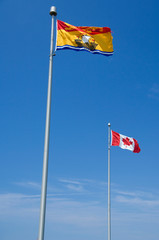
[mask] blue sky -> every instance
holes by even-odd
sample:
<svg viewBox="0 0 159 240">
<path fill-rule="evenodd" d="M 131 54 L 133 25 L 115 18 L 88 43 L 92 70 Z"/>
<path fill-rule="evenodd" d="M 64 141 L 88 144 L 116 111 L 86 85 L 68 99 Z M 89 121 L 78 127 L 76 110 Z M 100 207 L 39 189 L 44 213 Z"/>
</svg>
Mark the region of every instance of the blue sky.
<svg viewBox="0 0 159 240">
<path fill-rule="evenodd" d="M 73 25 L 82 26 L 106 26 L 112 29 L 113 35 L 114 55 L 110 57 L 95 55 L 85 52 L 77 52 L 69 50 L 57 52 L 53 63 L 53 80 L 51 117 L 48 192 L 45 239 L 68 240 L 86 240 L 107 239 L 107 123 L 111 122 L 112 130 L 137 139 L 141 149 L 141 153 L 137 154 L 115 147 L 111 147 L 111 163 L 112 239 L 125 240 L 156 240 L 159 234 L 158 224 L 159 220 L 159 155 L 158 140 L 159 130 L 158 126 L 159 118 L 159 89 L 158 44 L 159 40 L 158 27 L 158 1 L 152 1 L 100 1 L 48 1 L 0 0 L 1 15 L 0 13 L 1 45 L 0 61 L 1 67 L 0 75 L 1 147 L 0 193 L 0 238 L 4 240 L 14 239 L 19 240 L 37 240 L 38 234 L 44 139 L 49 58 L 51 19 L 49 12 L 51 5 L 56 5 L 58 14 L 57 18 Z"/>
</svg>

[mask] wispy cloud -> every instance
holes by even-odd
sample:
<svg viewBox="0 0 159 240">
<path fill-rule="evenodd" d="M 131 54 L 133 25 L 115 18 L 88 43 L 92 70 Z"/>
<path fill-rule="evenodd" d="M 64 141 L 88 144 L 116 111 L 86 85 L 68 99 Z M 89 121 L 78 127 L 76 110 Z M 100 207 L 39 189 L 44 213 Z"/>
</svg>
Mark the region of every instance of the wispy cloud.
<svg viewBox="0 0 159 240">
<path fill-rule="evenodd" d="M 150 90 L 155 93 L 159 94 L 159 84 L 154 83 L 151 89 Z"/>
<path fill-rule="evenodd" d="M 149 192 L 139 191 L 127 191 L 115 190 L 114 192 L 116 193 L 115 200 L 117 202 L 118 202 L 131 205 L 133 206 L 135 205 L 137 207 L 155 207 L 159 205 L 159 196 L 157 194 L 155 195 Z"/>
<path fill-rule="evenodd" d="M 74 195 L 89 194 L 96 194 L 101 192 L 104 190 L 106 190 L 107 183 L 102 181 L 97 181 L 90 179 L 79 179 L 61 178 L 55 179 L 57 178 L 55 178 L 53 183 L 48 185 L 47 189 L 49 194 L 64 195 L 69 196 Z M 41 183 L 30 181 L 18 181 L 20 182 L 15 182 L 12 184 L 22 187 L 23 187 L 23 192 L 25 187 L 27 189 L 31 191 L 32 191 L 36 190 L 40 195 L 41 191 Z"/>
<path fill-rule="evenodd" d="M 100 227 L 105 226 L 107 219 L 107 205 L 105 200 L 103 204 L 103 199 L 97 198 L 88 197 L 89 195 L 85 196 L 85 198 L 76 198 L 72 195 L 68 196 L 60 194 L 48 194 L 47 203 L 47 221 L 59 223 L 64 224 L 68 224 L 76 226 L 87 227 L 99 226 Z M 138 192 L 120 191 L 117 190 L 115 195 L 112 199 L 114 220 L 118 219 L 118 215 L 121 214 L 121 208 L 122 210 L 122 216 L 119 217 L 124 220 L 125 217 L 124 212 L 128 218 L 138 216 L 143 217 L 143 214 L 150 214 L 152 218 L 153 214 L 157 219 L 157 215 L 159 204 L 159 199 L 155 198 L 151 199 L 143 198 L 149 194 L 142 192 Z M 38 217 L 40 209 L 40 195 L 34 195 L 15 193 L 10 193 L 6 194 L 0 194 L 0 219 L 12 217 L 27 218 Z M 116 204 L 123 204 L 123 208 Z M 145 210 L 143 212 L 143 206 Z M 143 197 L 138 197 L 142 195 Z"/>
<path fill-rule="evenodd" d="M 102 237 L 102 234 L 105 233 L 107 226 L 107 198 L 106 183 L 105 182 L 86 179 L 66 179 L 56 179 L 56 183 L 59 189 L 58 192 L 49 192 L 47 196 L 47 209 L 46 216 L 47 226 L 50 226 L 50 231 L 52 236 L 54 230 L 52 228 L 53 225 L 61 229 L 66 233 L 70 227 L 70 235 L 74 229 L 74 234 L 82 232 L 84 237 L 89 232 Z M 128 228 L 134 224 L 148 224 L 150 218 L 154 225 L 159 221 L 159 195 L 155 192 L 122 189 L 114 183 L 112 186 L 112 220 L 113 226 L 125 228 L 126 225 Z M 40 205 L 40 194 L 34 194 L 9 193 L 7 194 L 0 194 L 0 221 L 5 221 L 17 219 L 17 221 L 23 221 L 30 223 L 34 223 L 39 219 Z M 29 182 L 28 186 L 36 186 L 36 184 L 29 184 L 33 182 Z"/>
<path fill-rule="evenodd" d="M 53 188 L 50 186 L 48 189 L 48 195 L 47 195 L 49 199 L 56 200 L 57 197 L 61 202 L 61 199 L 69 199 L 71 196 L 71 199 L 77 200 L 79 195 L 82 200 L 82 195 L 87 196 L 87 199 L 90 199 L 92 197 L 93 200 L 100 198 L 103 200 L 103 196 L 106 200 L 107 188 L 107 183 L 102 181 L 96 181 L 92 179 L 74 179 L 60 178 L 55 180 L 59 187 Z M 141 191 L 133 191 L 121 190 L 119 186 L 112 184 L 112 193 L 114 201 L 120 203 L 128 204 L 133 206 L 133 205 L 154 207 L 159 205 L 159 197 L 149 192 Z M 17 198 L 17 202 L 19 198 L 20 199 L 26 200 L 27 198 L 30 199 L 40 198 L 41 186 L 39 183 L 31 181 L 26 181 L 28 182 L 17 182 L 16 185 L 32 189 L 34 189 L 38 190 L 39 195 L 29 195 L 29 197 L 26 195 L 19 194 L 14 196 L 14 195 L 1 195 L 1 199 L 4 199 L 4 196 L 9 199 L 10 197 L 11 196 L 11 199 L 15 199 L 16 196 Z"/>
<path fill-rule="evenodd" d="M 24 218 L 29 216 L 32 217 L 36 216 L 39 211 L 38 206 L 39 204 L 40 206 L 40 195 L 28 195 L 17 193 L 9 193 L 5 194 L 0 194 L 0 219 L 9 218 L 14 216 L 15 217 L 20 217 Z"/>
<path fill-rule="evenodd" d="M 33 189 L 39 191 L 37 192 L 41 192 L 41 183 L 30 181 L 25 181 L 27 182 L 21 181 L 19 182 L 15 182 L 12 184 L 23 187 L 24 188 Z M 49 185 L 48 185 L 47 189 L 49 189 L 47 190 L 51 192 L 55 191 L 58 191 L 58 189 Z"/>
<path fill-rule="evenodd" d="M 59 182 L 60 182 L 73 184 L 78 185 L 82 184 L 81 183 L 80 181 L 73 180 L 60 178 L 59 180 L 58 178 Z"/>
<path fill-rule="evenodd" d="M 68 189 L 79 192 L 83 192 L 84 190 L 83 186 L 80 185 L 76 186 L 78 185 L 68 184 L 67 187 Z"/>
<path fill-rule="evenodd" d="M 159 100 L 159 84 L 154 83 L 150 89 L 148 95 L 149 98 L 153 98 L 154 99 Z"/>
<path fill-rule="evenodd" d="M 100 192 L 103 192 L 103 187 L 106 188 L 106 183 L 89 179 L 74 179 L 60 178 L 58 179 L 54 179 L 55 183 L 56 190 L 52 191 L 48 189 L 47 200 L 47 215 L 51 221 L 57 221 L 63 223 L 72 224 L 78 226 L 80 225 L 84 227 L 89 226 L 97 225 L 99 226 L 105 224 L 106 212 L 106 205 L 102 203 L 104 200 L 99 198 Z M 10 216 L 25 218 L 25 216 L 31 217 L 32 215 L 36 216 L 39 214 L 40 206 L 40 192 L 41 186 L 39 183 L 31 181 L 13 183 L 16 185 L 30 189 L 31 193 L 33 189 L 37 189 L 39 194 L 26 194 L 16 193 L 0 194 L 0 218 Z"/>
<path fill-rule="evenodd" d="M 88 192 L 95 193 L 97 190 L 98 192 L 101 191 L 103 189 L 105 189 L 107 185 L 107 183 L 102 181 L 98 181 L 90 179 L 67 179 L 61 178 L 57 180 L 59 181 L 59 182 L 64 184 L 65 187 L 70 190 L 79 192 L 83 193 L 81 192 L 86 193 L 84 192 L 90 193 Z"/>
<path fill-rule="evenodd" d="M 40 183 L 28 181 L 26 182 L 17 182 L 13 183 L 19 186 L 21 186 L 27 188 L 33 188 L 39 190 L 41 189 L 41 187 Z"/>
<path fill-rule="evenodd" d="M 126 191 L 114 189 L 113 191 L 117 194 L 122 195 L 133 197 L 153 197 L 152 193 L 150 193 L 142 191 Z"/>
<path fill-rule="evenodd" d="M 67 233 L 69 228 L 71 237 L 74 231 L 74 236 L 81 233 L 86 237 L 88 232 L 92 234 L 92 237 L 97 236 L 101 237 L 106 233 L 107 223 L 107 195 L 106 182 L 92 180 L 90 179 L 67 179 L 62 178 L 60 179 L 56 179 L 55 187 L 57 187 L 58 191 L 48 192 L 47 199 L 46 225 L 50 232 L 50 237 L 54 232 L 53 225 Z M 121 189 L 118 185 L 112 183 L 112 224 L 117 228 L 122 228 L 125 232 L 125 225 L 129 230 L 131 226 L 145 226 L 149 223 L 150 219 L 154 226 L 159 220 L 159 197 L 157 192 L 150 192 L 146 191 Z M 39 220 L 40 204 L 40 194 L 6 193 L 8 194 L 0 194 L 0 221 L 11 221 L 13 224 L 16 218 L 16 224 L 25 221 L 25 224 L 34 224 Z M 36 185 L 33 181 L 29 181 L 26 183 L 22 182 L 25 186 L 38 188 L 39 184 Z M 131 240 L 135 239 L 132 236 Z"/>
<path fill-rule="evenodd" d="M 67 198 L 62 196 L 57 197 L 50 193 L 47 200 L 47 217 L 50 221 L 62 223 L 69 224 L 86 227 L 95 225 L 102 226 L 105 221 L 104 207 L 100 205 L 100 201 L 94 201 L 90 200 L 84 201 L 76 200 L 71 198 Z M 0 219 L 6 217 L 4 218 L 11 217 L 20 217 L 25 219 L 27 217 L 38 217 L 40 208 L 40 195 L 28 195 L 16 193 L 10 193 L 6 194 L 0 194 Z"/>
<path fill-rule="evenodd" d="M 77 192 L 83 192 L 85 191 L 83 182 L 79 180 L 65 179 L 61 178 L 57 180 L 59 181 L 59 182 L 64 184 L 65 188 L 67 188 L 69 190 Z"/>
</svg>

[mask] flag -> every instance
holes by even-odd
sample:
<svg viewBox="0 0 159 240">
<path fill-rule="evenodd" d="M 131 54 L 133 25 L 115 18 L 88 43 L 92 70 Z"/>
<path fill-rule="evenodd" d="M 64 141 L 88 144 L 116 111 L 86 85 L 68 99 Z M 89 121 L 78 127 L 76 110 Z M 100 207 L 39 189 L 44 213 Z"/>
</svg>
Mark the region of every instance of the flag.
<svg viewBox="0 0 159 240">
<path fill-rule="evenodd" d="M 140 148 L 138 143 L 137 140 L 133 139 L 135 138 L 125 136 L 116 132 L 112 131 L 111 132 L 111 145 L 114 146 L 118 146 L 122 148 L 122 149 L 126 149 L 132 151 L 136 153 L 139 153 L 140 152 Z"/>
<path fill-rule="evenodd" d="M 56 48 L 57 50 L 66 49 L 80 50 L 84 50 L 88 51 L 92 53 L 96 53 L 106 55 L 112 55 L 113 53 L 113 47 L 112 40 L 111 29 L 107 27 L 80 27 L 74 26 L 62 21 L 58 20 L 57 21 L 57 35 Z"/>
</svg>

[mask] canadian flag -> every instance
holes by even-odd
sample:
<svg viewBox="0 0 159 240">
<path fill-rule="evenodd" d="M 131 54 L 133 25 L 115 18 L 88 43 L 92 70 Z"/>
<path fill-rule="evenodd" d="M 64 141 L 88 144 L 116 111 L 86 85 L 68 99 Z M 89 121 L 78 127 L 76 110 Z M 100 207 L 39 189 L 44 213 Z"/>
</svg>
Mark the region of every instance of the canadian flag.
<svg viewBox="0 0 159 240">
<path fill-rule="evenodd" d="M 133 153 L 138 153 L 140 152 L 140 148 L 138 143 L 137 140 L 133 139 L 135 138 L 125 136 L 114 131 L 111 131 L 111 145 L 114 146 L 118 146 L 122 148 L 122 149 L 126 149 L 135 152 Z"/>
</svg>

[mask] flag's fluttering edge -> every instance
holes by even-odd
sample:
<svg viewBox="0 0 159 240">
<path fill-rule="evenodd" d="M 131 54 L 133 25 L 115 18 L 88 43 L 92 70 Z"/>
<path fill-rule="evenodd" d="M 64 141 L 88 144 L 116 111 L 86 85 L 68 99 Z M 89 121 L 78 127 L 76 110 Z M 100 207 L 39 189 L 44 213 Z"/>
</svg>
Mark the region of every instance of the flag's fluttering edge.
<svg viewBox="0 0 159 240">
<path fill-rule="evenodd" d="M 118 146 L 122 148 L 122 149 L 126 149 L 135 152 L 133 153 L 138 153 L 140 152 L 140 148 L 138 143 L 137 140 L 133 139 L 135 138 L 125 136 L 116 132 L 112 131 L 111 132 L 111 145 L 114 146 Z"/>
<path fill-rule="evenodd" d="M 112 40 L 111 29 L 107 27 L 77 27 L 61 21 L 57 19 L 57 36 L 56 49 L 58 50 L 65 49 L 82 50 L 86 50 L 92 53 L 96 53 L 106 55 L 112 55 L 113 53 L 113 47 Z"/>
</svg>

